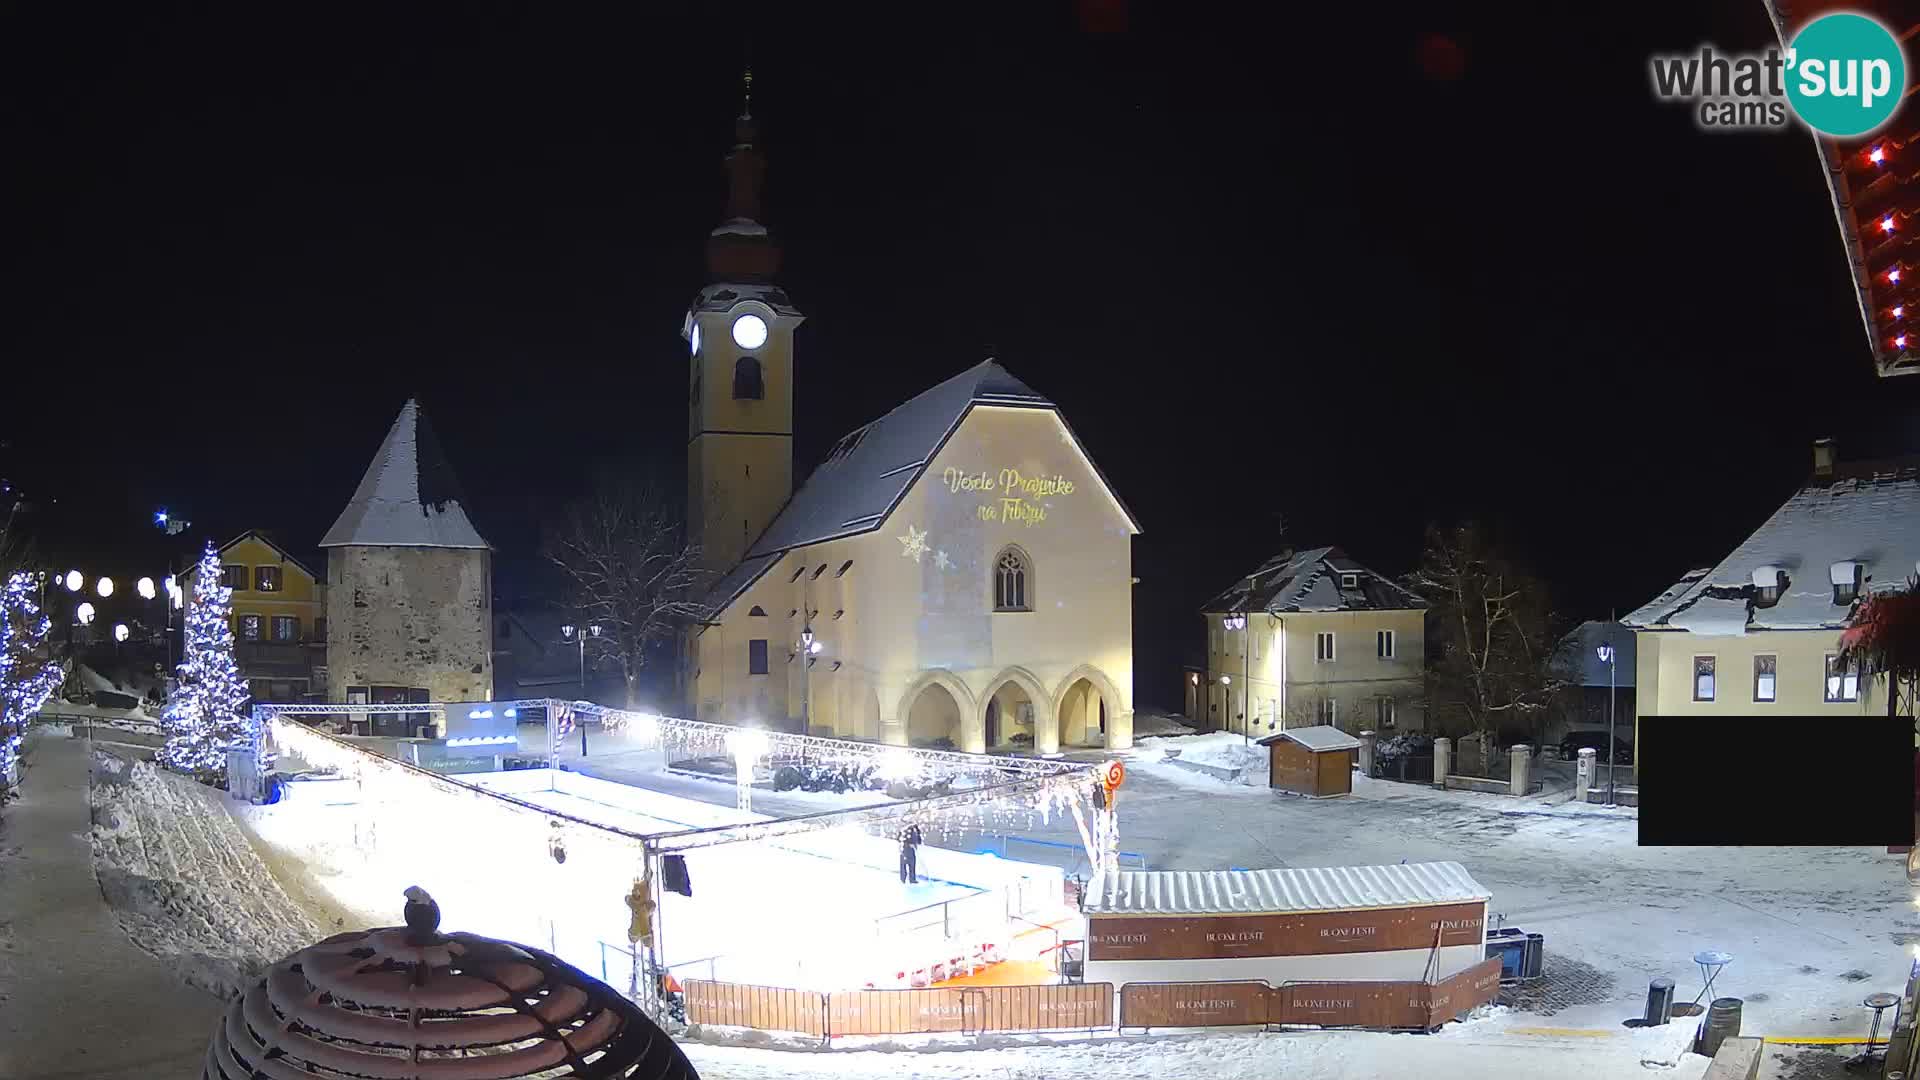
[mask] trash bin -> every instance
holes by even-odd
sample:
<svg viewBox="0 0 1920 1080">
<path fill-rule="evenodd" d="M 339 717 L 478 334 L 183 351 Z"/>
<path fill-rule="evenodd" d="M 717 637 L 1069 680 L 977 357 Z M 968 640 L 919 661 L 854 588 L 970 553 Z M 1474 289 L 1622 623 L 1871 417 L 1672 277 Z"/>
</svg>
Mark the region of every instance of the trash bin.
<svg viewBox="0 0 1920 1080">
<path fill-rule="evenodd" d="M 1674 1003 L 1675 981 L 1670 978 L 1662 977 L 1651 980 L 1649 986 L 1644 1021 L 1646 1026 L 1659 1026 L 1670 1023 Z"/>
<path fill-rule="evenodd" d="M 1486 943 L 1486 958 L 1498 957 L 1502 963 L 1501 978 L 1506 979 L 1518 979 L 1521 973 L 1526 942 L 1524 933 L 1515 927 L 1491 932 Z"/>
<path fill-rule="evenodd" d="M 1520 977 L 1524 979 L 1538 978 L 1542 975 L 1544 955 L 1544 935 L 1535 933 L 1525 934 Z"/>
</svg>

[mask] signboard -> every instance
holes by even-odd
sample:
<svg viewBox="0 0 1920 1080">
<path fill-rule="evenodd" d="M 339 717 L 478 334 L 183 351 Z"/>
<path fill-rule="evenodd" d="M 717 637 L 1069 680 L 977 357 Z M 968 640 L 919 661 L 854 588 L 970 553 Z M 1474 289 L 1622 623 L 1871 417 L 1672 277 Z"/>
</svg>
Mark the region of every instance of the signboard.
<svg viewBox="0 0 1920 1080">
<path fill-rule="evenodd" d="M 964 1030 L 966 1013 L 962 992 L 954 989 L 899 990 L 834 992 L 828 995 L 828 1029 L 835 1035 L 877 1035 L 910 1033 L 957 1032 Z"/>
<path fill-rule="evenodd" d="M 1249 982 L 1149 983 L 1128 983 L 1121 988 L 1121 1026 L 1147 1028 L 1243 1026 L 1267 1023 L 1269 987 L 1265 982 Z"/>
<path fill-rule="evenodd" d="M 1425 1003 L 1434 1026 L 1447 1022 L 1479 1006 L 1493 1002 L 1498 996 L 1501 972 L 1501 960 L 1497 956 L 1485 960 L 1430 987 L 1428 999 Z"/>
<path fill-rule="evenodd" d="M 1270 1022 L 1285 1025 L 1395 1029 L 1423 1029 L 1432 1026 L 1427 999 L 1432 988 L 1425 983 L 1348 981 L 1294 983 L 1275 988 L 1270 999 Z"/>
<path fill-rule="evenodd" d="M 1485 904 L 1479 901 L 1458 904 L 1332 912 L 1199 916 L 1089 916 L 1089 960 L 1215 959 L 1221 958 L 1314 955 L 1388 951 L 1483 943 Z"/>
</svg>

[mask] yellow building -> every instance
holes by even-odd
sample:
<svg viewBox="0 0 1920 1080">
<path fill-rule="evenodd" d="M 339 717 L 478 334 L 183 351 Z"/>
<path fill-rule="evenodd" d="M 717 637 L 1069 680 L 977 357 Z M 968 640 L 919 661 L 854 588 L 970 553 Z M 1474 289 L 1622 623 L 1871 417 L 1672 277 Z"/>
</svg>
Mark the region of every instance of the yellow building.
<svg viewBox="0 0 1920 1080">
<path fill-rule="evenodd" d="M 232 618 L 237 660 L 254 701 L 297 702 L 305 695 L 324 690 L 325 586 L 310 569 L 262 533 L 250 530 L 221 546 L 222 583 L 232 590 Z M 190 596 L 197 573 L 191 569 L 182 579 L 182 586 Z"/>
<path fill-rule="evenodd" d="M 1863 595 L 1901 587 L 1920 569 L 1920 459 L 1839 464 L 1831 439 L 1815 443 L 1813 477 L 1740 546 L 1717 566 L 1692 571 L 1661 595 L 1621 620 L 1636 631 L 1636 753 L 1639 718 L 1648 716 L 1741 715 L 1775 712 L 1790 716 L 1849 715 L 1887 711 L 1884 680 L 1865 679 L 1838 664 L 1839 639 Z"/>
<path fill-rule="evenodd" d="M 1205 669 L 1187 672 L 1186 715 L 1201 730 L 1225 730 L 1263 738 L 1286 728 L 1327 724 L 1349 732 L 1397 733 L 1424 729 L 1425 601 L 1389 579 L 1370 571 L 1332 546 L 1298 552 L 1284 551 L 1210 601 L 1204 609 L 1209 644 Z"/>
<path fill-rule="evenodd" d="M 720 576 L 708 599 L 708 622 L 689 638 L 683 671 L 698 718 L 905 744 L 1056 751 L 1065 745 L 1128 747 L 1132 742 L 1131 539 L 1139 530 L 1051 402 L 990 360 L 957 374 L 844 438 L 796 491 L 792 487 L 793 335 L 803 316 L 772 280 L 779 252 L 757 218 L 760 163 L 751 119 L 741 117 L 728 167 L 732 179 L 726 219 L 708 240 L 711 283 L 698 296 L 682 329 L 691 351 L 689 521 L 707 566 Z"/>
</svg>

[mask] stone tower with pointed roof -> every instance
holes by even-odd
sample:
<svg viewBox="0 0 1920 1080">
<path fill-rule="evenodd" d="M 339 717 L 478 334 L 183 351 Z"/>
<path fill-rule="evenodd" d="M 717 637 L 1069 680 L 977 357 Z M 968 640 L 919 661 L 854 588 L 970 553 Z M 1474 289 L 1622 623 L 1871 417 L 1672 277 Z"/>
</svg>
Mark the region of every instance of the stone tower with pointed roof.
<svg viewBox="0 0 1920 1080">
<path fill-rule="evenodd" d="M 332 702 L 484 701 L 492 699 L 491 549 L 466 514 L 451 467 L 418 402 L 409 400 L 399 413 L 353 496 L 320 543 L 328 559 L 327 693 Z M 396 719 L 375 724 L 381 733 L 412 734 Z"/>
</svg>

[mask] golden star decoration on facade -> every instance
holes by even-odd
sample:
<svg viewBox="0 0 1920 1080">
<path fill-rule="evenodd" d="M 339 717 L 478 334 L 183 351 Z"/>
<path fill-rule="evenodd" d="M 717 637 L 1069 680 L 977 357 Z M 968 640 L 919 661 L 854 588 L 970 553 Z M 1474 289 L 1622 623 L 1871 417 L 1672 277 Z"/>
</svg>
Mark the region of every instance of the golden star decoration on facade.
<svg viewBox="0 0 1920 1080">
<path fill-rule="evenodd" d="M 907 535 L 896 538 L 903 544 L 903 557 L 911 557 L 917 564 L 928 550 L 926 540 L 927 533 L 923 530 L 918 530 L 909 525 Z"/>
</svg>

